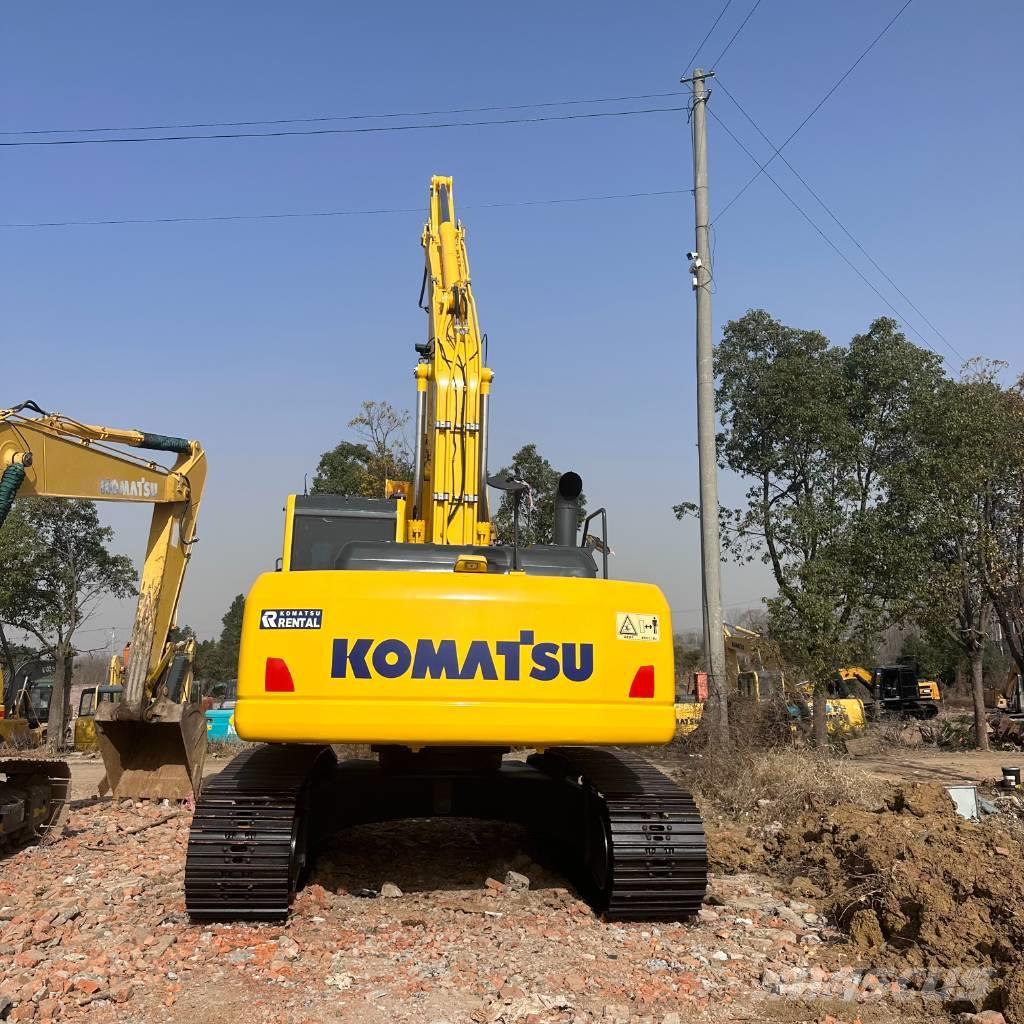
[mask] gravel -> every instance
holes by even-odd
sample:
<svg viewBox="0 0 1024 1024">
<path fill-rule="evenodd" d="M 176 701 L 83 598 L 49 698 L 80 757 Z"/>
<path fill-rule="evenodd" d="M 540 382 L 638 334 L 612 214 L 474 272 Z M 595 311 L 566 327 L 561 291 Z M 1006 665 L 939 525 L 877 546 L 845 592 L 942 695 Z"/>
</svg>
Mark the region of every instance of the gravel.
<svg viewBox="0 0 1024 1024">
<path fill-rule="evenodd" d="M 192 925 L 184 911 L 182 888 L 189 813 L 166 819 L 166 807 L 106 801 L 75 807 L 66 837 L 53 845 L 20 850 L 4 860 L 0 883 L 0 1020 L 194 1023 L 198 1021 L 303 1024 L 447 1021 L 451 1024 L 679 1024 L 684 1020 L 776 1019 L 779 1001 L 803 1004 L 799 1019 L 822 1019 L 830 1006 L 874 1004 L 872 1020 L 907 1021 L 934 1017 L 956 992 L 960 1012 L 980 999 L 991 978 L 960 975 L 922 995 L 927 975 L 894 979 L 847 961 L 854 951 L 810 903 L 790 901 L 769 879 L 752 875 L 712 877 L 708 904 L 691 924 L 610 924 L 599 920 L 560 876 L 530 859 L 525 836 L 515 827 L 463 821 L 403 822 L 346 832 L 299 896 L 289 922 Z M 384 898 L 363 899 L 353 893 L 370 888 Z"/>
</svg>

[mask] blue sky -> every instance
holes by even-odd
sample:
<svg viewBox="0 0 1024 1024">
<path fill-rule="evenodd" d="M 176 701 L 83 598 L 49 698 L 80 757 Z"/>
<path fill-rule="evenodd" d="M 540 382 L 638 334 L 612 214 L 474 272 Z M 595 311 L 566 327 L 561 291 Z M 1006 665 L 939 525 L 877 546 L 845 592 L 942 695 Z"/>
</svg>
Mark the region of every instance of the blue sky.
<svg viewBox="0 0 1024 1024">
<path fill-rule="evenodd" d="M 430 174 L 451 173 L 468 237 L 477 300 L 496 375 L 492 448 L 496 465 L 523 443 L 534 440 L 556 466 L 580 471 L 592 502 L 610 507 L 615 574 L 662 584 L 682 627 L 697 623 L 698 553 L 696 528 L 674 522 L 671 504 L 696 495 L 692 298 L 684 255 L 693 243 L 690 196 L 495 208 L 489 204 L 690 188 L 691 160 L 685 114 L 662 114 L 427 131 L 123 145 L 0 148 L 0 222 L 22 222 L 407 208 L 417 212 L 364 217 L 0 230 L 0 344 L 5 357 L 3 405 L 29 397 L 83 419 L 197 437 L 208 447 L 211 472 L 181 618 L 210 635 L 230 600 L 279 555 L 282 500 L 338 439 L 364 397 L 411 406 L 414 347 L 426 330 L 416 305 L 422 262 L 419 240 Z M 138 3 L 7 5 L 0 17 L 0 130 L 124 126 L 412 111 L 681 91 L 673 98 L 565 108 L 565 112 L 683 105 L 683 65 L 721 8 L 720 3 L 450 5 L 442 14 L 423 4 Z M 962 354 L 1001 357 L 1021 371 L 1021 98 L 1024 7 L 997 0 L 971 10 L 951 0 L 917 0 L 784 152 L 859 240 Z M 715 226 L 715 328 L 753 306 L 842 342 L 888 310 L 762 176 Z M 897 0 L 834 3 L 764 0 L 717 68 L 722 82 L 774 140 L 785 138 L 899 8 Z M 710 152 L 712 211 L 721 209 L 755 168 L 713 121 Z M 958 360 L 865 262 L 778 161 L 775 176 L 956 368 Z M 728 567 L 724 597 L 728 606 L 754 606 L 769 587 L 762 567 Z M 719 89 L 711 107 L 762 161 L 771 152 Z M 138 557 L 145 539 L 145 512 L 114 509 L 118 548 Z M 734 0 L 701 56 L 713 62 L 749 10 L 753 0 Z M 131 608 L 106 605 L 91 627 L 119 626 L 124 640 Z M 723 498 L 737 497 L 737 481 L 722 479 Z"/>
</svg>

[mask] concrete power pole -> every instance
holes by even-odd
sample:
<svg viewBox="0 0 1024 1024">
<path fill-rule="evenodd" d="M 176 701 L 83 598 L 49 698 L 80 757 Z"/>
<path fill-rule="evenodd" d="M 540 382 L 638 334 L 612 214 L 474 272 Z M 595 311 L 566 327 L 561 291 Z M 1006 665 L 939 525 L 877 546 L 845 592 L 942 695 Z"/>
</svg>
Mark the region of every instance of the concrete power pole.
<svg viewBox="0 0 1024 1024">
<path fill-rule="evenodd" d="M 695 67 L 690 81 L 693 96 L 692 113 L 695 224 L 696 242 L 691 268 L 696 299 L 696 341 L 697 403 L 703 605 L 705 632 L 705 657 L 709 680 L 709 702 L 716 739 L 728 743 L 727 689 L 720 581 L 720 549 L 715 416 L 715 385 L 713 359 L 711 287 L 712 282 L 709 237 L 709 205 L 707 175 L 706 105 L 708 96 L 704 80 L 714 74 Z"/>
</svg>

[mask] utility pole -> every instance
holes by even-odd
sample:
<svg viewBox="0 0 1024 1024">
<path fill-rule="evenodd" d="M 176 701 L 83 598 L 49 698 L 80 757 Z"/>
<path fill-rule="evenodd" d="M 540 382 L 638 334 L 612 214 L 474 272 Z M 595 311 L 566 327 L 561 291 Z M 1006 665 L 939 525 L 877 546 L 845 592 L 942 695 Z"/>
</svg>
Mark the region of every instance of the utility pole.
<svg viewBox="0 0 1024 1024">
<path fill-rule="evenodd" d="M 692 88 L 692 123 L 695 226 L 695 252 L 691 254 L 691 271 L 696 301 L 696 346 L 698 439 L 702 573 L 702 603 L 704 611 L 705 661 L 709 679 L 709 701 L 715 738 L 724 745 L 729 742 L 724 640 L 721 602 L 719 517 L 715 415 L 715 384 L 713 360 L 711 291 L 712 280 L 709 238 L 709 211 L 707 163 L 706 105 L 709 94 L 704 81 L 715 74 L 696 67 L 689 81 Z"/>
</svg>

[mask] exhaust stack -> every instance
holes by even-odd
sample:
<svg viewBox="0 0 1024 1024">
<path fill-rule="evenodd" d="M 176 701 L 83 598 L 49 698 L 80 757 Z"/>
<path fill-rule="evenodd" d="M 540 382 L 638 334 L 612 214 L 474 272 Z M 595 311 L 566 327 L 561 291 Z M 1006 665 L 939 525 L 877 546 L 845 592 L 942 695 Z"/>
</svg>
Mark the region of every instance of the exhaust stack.
<svg viewBox="0 0 1024 1024">
<path fill-rule="evenodd" d="M 570 471 L 563 474 L 559 480 L 555 498 L 553 533 L 554 544 L 562 546 L 575 546 L 578 529 L 580 498 L 583 484 L 580 475 Z"/>
</svg>

